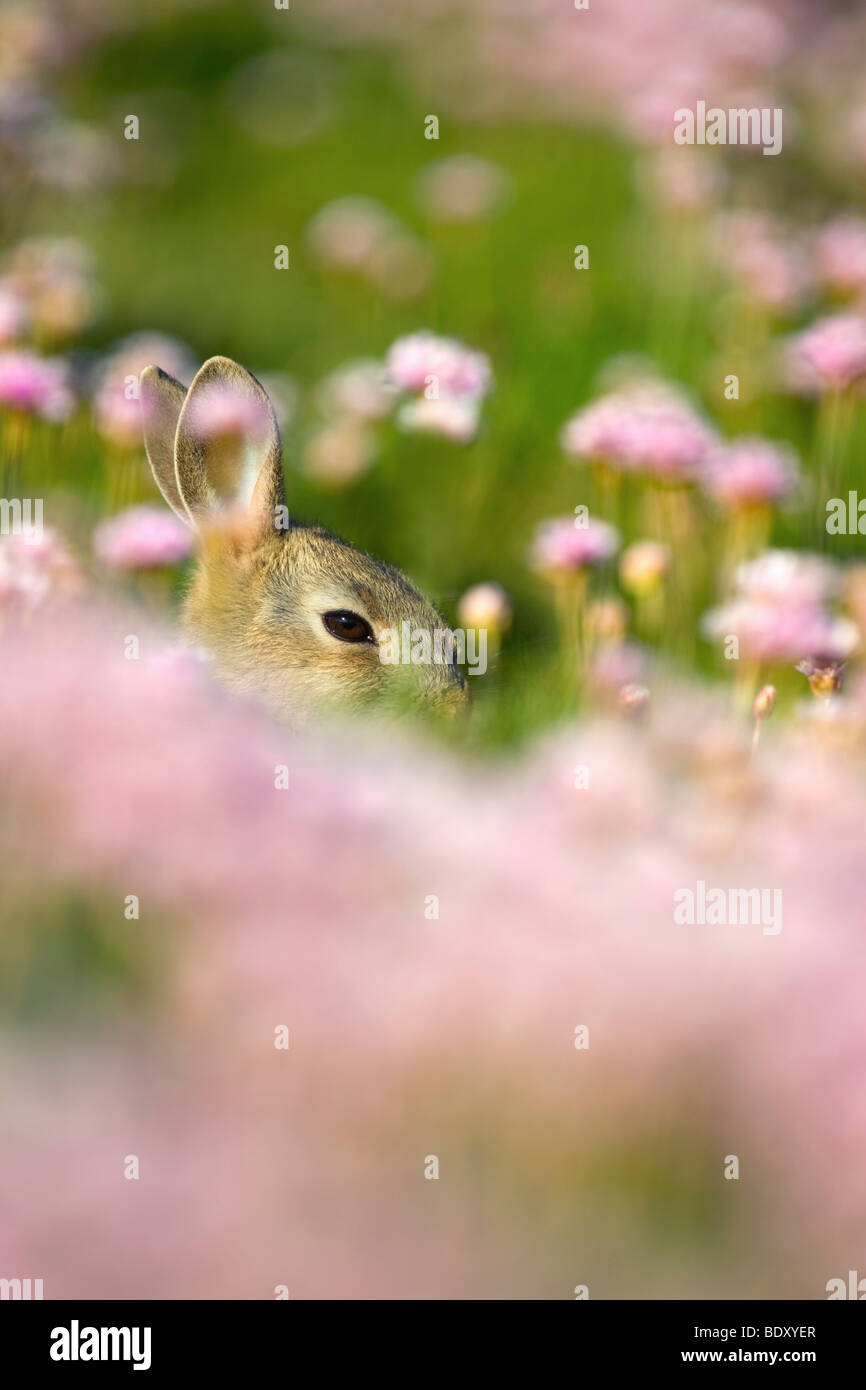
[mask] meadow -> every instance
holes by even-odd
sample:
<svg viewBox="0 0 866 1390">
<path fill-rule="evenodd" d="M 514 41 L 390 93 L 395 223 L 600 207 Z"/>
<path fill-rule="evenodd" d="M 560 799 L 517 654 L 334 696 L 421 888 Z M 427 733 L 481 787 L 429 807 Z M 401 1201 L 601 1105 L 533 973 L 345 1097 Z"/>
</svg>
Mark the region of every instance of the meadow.
<svg viewBox="0 0 866 1390">
<path fill-rule="evenodd" d="M 555 656 L 558 634 L 548 587 L 532 573 L 528 557 L 536 524 L 581 507 L 620 526 L 624 543 L 648 535 L 671 544 L 671 520 L 639 503 L 643 479 L 614 496 L 588 460 L 567 456 L 559 440 L 565 422 L 622 374 L 648 372 L 687 392 L 720 440 L 754 436 L 787 443 L 803 464 L 800 484 L 754 533 L 765 542 L 857 558 L 859 538 L 827 536 L 821 452 L 832 446 L 833 497 L 856 485 L 862 412 L 844 410 L 844 436 L 828 447 L 834 406 L 786 391 L 772 358 L 794 331 L 838 305 L 839 287 L 817 265 L 816 150 L 796 148 L 779 161 L 745 150 L 673 149 L 686 167 L 673 174 L 670 150 L 632 149 L 603 127 L 562 128 L 543 118 L 476 123 L 443 114 L 437 141 L 425 139 L 426 92 L 412 89 L 394 49 L 338 46 L 333 32 L 299 33 L 286 15 L 260 7 L 209 6 L 206 23 L 194 7 L 110 32 L 55 78 L 72 121 L 91 123 L 105 140 L 104 164 L 88 172 L 95 188 L 28 188 L 8 213 L 34 237 L 77 237 L 92 258 L 94 311 L 67 345 L 87 395 L 101 358 L 131 333 L 165 333 L 184 345 L 192 366 L 219 351 L 257 371 L 291 378 L 286 467 L 290 508 L 408 570 L 454 622 L 459 595 L 474 583 L 493 579 L 512 596 L 514 626 L 502 654 L 493 710 L 481 692 L 483 738 L 516 738 L 571 711 L 575 695 Z M 383 358 L 393 342 L 425 328 L 488 354 L 496 383 L 469 446 L 382 426 L 326 434 L 318 386 L 348 361 Z M 86 523 L 135 500 L 157 501 L 140 449 L 112 450 L 84 405 L 60 437 L 52 430 L 23 462 L 22 485 L 74 494 Z M 666 623 L 666 655 L 724 678 L 720 654 L 698 636 L 701 615 L 720 595 L 729 517 L 698 489 L 684 526 L 699 568 L 670 576 L 679 593 L 676 620 Z M 317 214 L 347 197 L 394 220 L 397 248 L 378 266 L 352 265 L 352 252 L 315 255 L 309 232 Z M 464 173 L 470 214 L 449 207 L 448 160 L 468 157 L 488 162 Z M 613 565 L 592 580 L 594 595 L 623 594 Z M 819 165 L 830 222 L 842 192 Z M 145 135 L 125 140 L 122 106 L 135 110 Z M 236 94 L 257 85 L 253 110 L 239 120 Z M 423 183 L 424 170 L 443 170 L 443 192 Z M 276 271 L 274 248 L 287 246 L 291 268 Z M 574 269 L 577 245 L 588 247 L 589 267 Z M 739 377 L 739 399 L 725 395 L 729 375 Z"/>
</svg>

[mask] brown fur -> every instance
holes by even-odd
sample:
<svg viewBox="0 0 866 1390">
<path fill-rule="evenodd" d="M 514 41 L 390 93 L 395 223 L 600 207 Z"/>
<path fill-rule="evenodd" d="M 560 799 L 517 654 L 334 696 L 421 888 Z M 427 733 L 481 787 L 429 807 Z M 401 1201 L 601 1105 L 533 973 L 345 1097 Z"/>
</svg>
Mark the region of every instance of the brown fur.
<svg viewBox="0 0 866 1390">
<path fill-rule="evenodd" d="M 202 537 L 198 561 L 185 607 L 184 622 L 189 637 L 214 657 L 217 674 L 234 690 L 260 693 L 275 712 L 295 719 L 327 706 L 403 698 L 408 686 L 414 701 L 452 712 L 466 702 L 465 682 L 457 666 L 435 663 L 407 666 L 382 664 L 376 645 L 347 643 L 332 636 L 323 625 L 322 614 L 338 609 L 357 613 L 369 623 L 378 641 L 385 629 L 445 630 L 438 612 L 399 570 L 381 563 L 319 527 L 293 523 L 286 529 L 274 529 L 275 511 L 283 502 L 280 438 L 272 407 L 256 378 L 228 358 L 212 358 L 200 370 L 188 391 L 157 367 L 147 367 L 141 376 L 145 441 L 154 476 L 169 505 Z M 261 407 L 261 428 L 236 439 L 206 437 L 200 427 L 203 393 L 218 387 Z"/>
</svg>

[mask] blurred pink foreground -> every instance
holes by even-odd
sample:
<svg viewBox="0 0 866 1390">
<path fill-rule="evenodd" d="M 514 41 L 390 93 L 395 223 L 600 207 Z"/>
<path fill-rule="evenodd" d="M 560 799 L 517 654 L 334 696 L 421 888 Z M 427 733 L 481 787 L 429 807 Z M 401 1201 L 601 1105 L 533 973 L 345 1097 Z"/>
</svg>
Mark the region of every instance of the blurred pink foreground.
<svg viewBox="0 0 866 1390">
<path fill-rule="evenodd" d="M 466 766 L 399 736 L 349 727 L 302 739 L 227 701 L 190 656 L 158 655 L 163 638 L 120 610 L 80 611 L 74 599 L 69 614 L 6 629 L 0 690 L 0 851 L 3 857 L 0 1276 L 43 1278 L 46 1297 L 273 1298 L 281 1285 L 295 1298 L 570 1298 L 584 1284 L 592 1297 L 823 1297 L 827 1280 L 857 1266 L 866 1236 L 862 864 L 866 793 L 861 757 L 864 709 L 856 701 L 816 739 L 776 730 L 750 765 L 747 736 L 702 695 L 685 690 L 659 699 L 648 724 L 600 723 L 557 735 L 515 762 Z M 772 937 L 754 925 L 676 925 L 673 894 L 698 883 L 783 890 L 784 930 Z M 724 1179 L 728 1155 L 739 1157 L 739 1180 Z M 139 658 L 125 659 L 129 634 L 139 637 Z"/>
</svg>

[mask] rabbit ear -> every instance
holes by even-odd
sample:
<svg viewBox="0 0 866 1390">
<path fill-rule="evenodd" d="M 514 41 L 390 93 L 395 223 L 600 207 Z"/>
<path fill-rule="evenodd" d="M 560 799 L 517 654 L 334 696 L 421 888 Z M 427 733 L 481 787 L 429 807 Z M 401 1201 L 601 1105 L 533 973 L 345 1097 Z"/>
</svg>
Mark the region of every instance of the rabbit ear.
<svg viewBox="0 0 866 1390">
<path fill-rule="evenodd" d="M 178 486 L 175 469 L 175 438 L 178 421 L 187 392 L 179 382 L 156 366 L 149 365 L 140 374 L 140 395 L 143 430 L 146 452 L 157 484 L 168 505 L 188 525 L 192 523 Z"/>
<path fill-rule="evenodd" d="M 195 376 L 181 411 L 175 441 L 175 469 L 181 496 L 196 524 L 245 512 L 248 528 L 257 535 L 275 527 L 278 507 L 284 505 L 280 437 L 274 410 L 263 387 L 249 372 L 228 358 L 216 357 L 209 359 Z"/>
</svg>

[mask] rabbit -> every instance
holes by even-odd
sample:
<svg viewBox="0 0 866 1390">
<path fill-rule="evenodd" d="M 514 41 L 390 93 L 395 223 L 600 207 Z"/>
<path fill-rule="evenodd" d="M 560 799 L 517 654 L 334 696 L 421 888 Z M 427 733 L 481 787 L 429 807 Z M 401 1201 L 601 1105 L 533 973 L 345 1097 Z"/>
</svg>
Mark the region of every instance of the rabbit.
<svg viewBox="0 0 866 1390">
<path fill-rule="evenodd" d="M 401 704 L 408 684 L 411 703 L 454 714 L 467 702 L 466 682 L 454 658 L 453 640 L 437 610 L 401 571 L 372 558 L 321 527 L 289 519 L 284 500 L 280 434 L 272 405 L 260 381 L 233 360 L 217 355 L 203 364 L 188 390 L 154 364 L 141 372 L 140 391 L 145 448 L 157 485 L 171 509 L 198 533 L 200 544 L 196 566 L 184 607 L 185 635 L 213 659 L 215 675 L 232 690 L 259 695 L 276 715 L 297 722 L 334 705 Z M 379 646 L 404 625 L 434 634 L 442 660 L 408 665 L 384 661 Z"/>
</svg>

